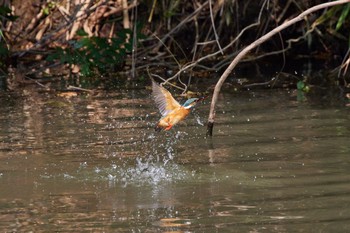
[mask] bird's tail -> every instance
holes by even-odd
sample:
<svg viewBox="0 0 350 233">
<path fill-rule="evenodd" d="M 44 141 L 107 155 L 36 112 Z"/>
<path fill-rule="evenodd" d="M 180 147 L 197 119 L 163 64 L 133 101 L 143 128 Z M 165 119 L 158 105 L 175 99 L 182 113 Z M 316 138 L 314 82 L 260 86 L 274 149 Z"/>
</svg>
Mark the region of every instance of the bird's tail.
<svg viewBox="0 0 350 233">
<path fill-rule="evenodd" d="M 155 126 L 155 131 L 158 132 L 160 132 L 162 130 L 162 126 L 161 128 L 158 124 Z"/>
</svg>

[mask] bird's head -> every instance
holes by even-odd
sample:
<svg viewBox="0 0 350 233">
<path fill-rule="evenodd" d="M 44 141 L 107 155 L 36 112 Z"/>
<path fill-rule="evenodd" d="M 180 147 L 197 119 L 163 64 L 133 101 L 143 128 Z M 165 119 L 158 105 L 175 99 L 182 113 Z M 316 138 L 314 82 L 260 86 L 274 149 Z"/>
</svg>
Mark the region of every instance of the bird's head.
<svg viewBox="0 0 350 233">
<path fill-rule="evenodd" d="M 198 102 L 204 99 L 204 97 L 200 97 L 202 98 L 191 98 L 186 101 L 182 106 L 186 109 L 190 109 L 195 106 Z"/>
</svg>

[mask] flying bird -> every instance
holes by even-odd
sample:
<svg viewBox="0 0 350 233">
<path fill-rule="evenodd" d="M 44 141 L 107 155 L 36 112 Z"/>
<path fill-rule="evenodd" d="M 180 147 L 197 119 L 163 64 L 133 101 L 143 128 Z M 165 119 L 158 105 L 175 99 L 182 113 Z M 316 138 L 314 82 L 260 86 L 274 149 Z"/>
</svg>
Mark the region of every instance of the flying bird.
<svg viewBox="0 0 350 233">
<path fill-rule="evenodd" d="M 198 98 L 191 98 L 186 101 L 183 105 L 180 105 L 173 97 L 170 92 L 163 87 L 159 85 L 152 79 L 152 92 L 155 103 L 161 113 L 162 117 L 157 124 L 155 128 L 156 131 L 161 131 L 162 129 L 166 130 L 170 130 L 174 125 L 181 121 L 185 119 L 190 112 L 193 107 L 200 101 L 204 99 L 204 97 Z"/>
</svg>

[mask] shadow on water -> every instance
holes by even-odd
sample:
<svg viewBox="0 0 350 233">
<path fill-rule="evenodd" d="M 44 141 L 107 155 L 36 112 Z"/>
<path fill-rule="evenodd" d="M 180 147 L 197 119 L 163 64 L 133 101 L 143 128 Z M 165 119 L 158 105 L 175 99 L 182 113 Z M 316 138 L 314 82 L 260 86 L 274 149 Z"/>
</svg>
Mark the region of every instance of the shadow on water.
<svg viewBox="0 0 350 233">
<path fill-rule="evenodd" d="M 155 133 L 153 127 L 159 116 L 147 92 L 139 91 L 127 91 L 120 93 L 100 92 L 93 96 L 80 96 L 69 98 L 56 97 L 48 94 L 31 94 L 15 99 L 11 96 L 1 97 L 0 164 L 0 228 L 4 231 L 22 231 L 167 232 L 345 232 L 350 226 L 350 178 L 349 107 L 318 105 L 306 100 L 300 101 L 295 91 L 264 90 L 221 95 L 217 113 L 214 138 L 205 138 L 205 122 L 209 103 L 205 102 L 195 110 L 185 123 L 168 132 Z"/>
</svg>

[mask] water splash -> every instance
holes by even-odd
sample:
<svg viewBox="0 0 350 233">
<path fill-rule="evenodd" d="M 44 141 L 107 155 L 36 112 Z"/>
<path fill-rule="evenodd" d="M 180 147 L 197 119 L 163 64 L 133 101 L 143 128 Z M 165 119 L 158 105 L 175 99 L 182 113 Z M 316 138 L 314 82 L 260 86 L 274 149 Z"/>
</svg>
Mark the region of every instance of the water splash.
<svg viewBox="0 0 350 233">
<path fill-rule="evenodd" d="M 148 159 L 136 158 L 136 165 L 116 164 L 112 164 L 107 167 L 103 167 L 99 166 L 92 169 L 88 167 L 83 167 L 73 174 L 64 173 L 61 177 L 65 180 L 73 180 L 71 179 L 79 180 L 83 182 L 87 180 L 98 182 L 107 181 L 110 187 L 120 186 L 125 187 L 130 185 L 139 186 L 149 185 L 156 186 L 162 183 L 177 182 L 189 179 L 193 176 L 192 172 L 181 165 L 174 163 L 170 160 L 158 162 L 153 161 L 153 159 L 149 158 Z"/>
<path fill-rule="evenodd" d="M 204 126 L 204 124 L 199 115 L 195 115 L 195 118 L 197 122 L 200 126 Z"/>
<path fill-rule="evenodd" d="M 121 141 L 122 138 L 115 142 L 110 140 L 110 137 L 102 137 L 102 145 L 106 144 L 102 157 L 107 159 L 98 161 L 91 160 L 79 162 L 77 169 L 73 172 L 66 172 L 54 175 L 55 176 L 50 178 L 61 178 L 68 182 L 75 180 L 83 182 L 89 181 L 96 182 L 106 181 L 109 187 L 119 186 L 124 187 L 131 185 L 136 186 L 150 185 L 156 187 L 161 184 L 166 183 L 178 182 L 190 179 L 193 179 L 193 173 L 189 167 L 176 163 L 177 151 L 177 144 L 187 139 L 189 134 L 183 131 L 177 131 L 173 130 L 168 132 L 162 132 L 162 134 L 157 134 L 153 131 L 146 129 L 141 129 L 139 133 L 135 135 L 130 135 L 125 141 Z"/>
<path fill-rule="evenodd" d="M 152 185 L 156 185 L 162 182 L 174 182 L 179 181 L 184 179 L 191 174 L 181 166 L 174 163 L 169 163 L 169 159 L 166 163 L 155 162 L 148 160 L 142 161 L 142 159 L 137 159 L 137 163 L 135 167 L 128 168 L 124 170 L 122 170 L 120 174 L 123 179 L 126 185 L 130 184 L 143 185 L 148 184 Z"/>
</svg>

